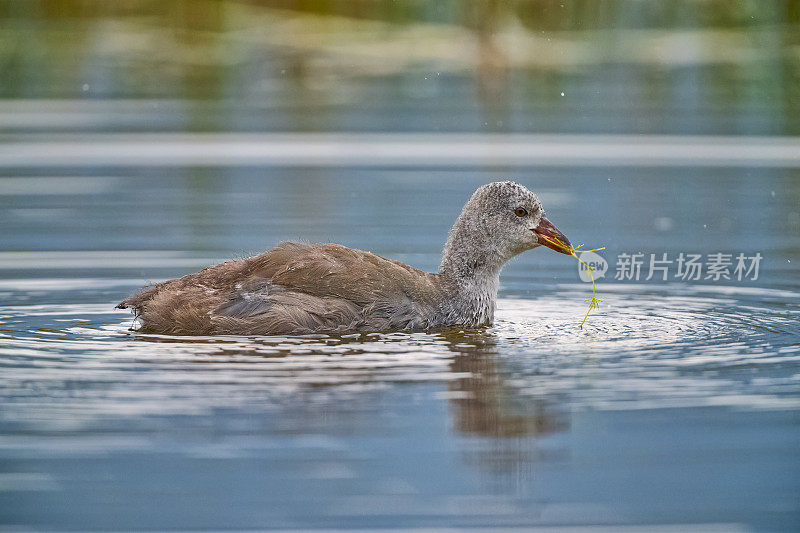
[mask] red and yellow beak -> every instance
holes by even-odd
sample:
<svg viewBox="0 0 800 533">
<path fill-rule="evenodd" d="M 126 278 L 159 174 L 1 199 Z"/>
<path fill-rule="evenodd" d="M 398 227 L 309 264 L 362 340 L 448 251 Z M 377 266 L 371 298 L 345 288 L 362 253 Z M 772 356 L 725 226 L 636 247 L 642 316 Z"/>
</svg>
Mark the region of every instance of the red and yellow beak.
<svg viewBox="0 0 800 533">
<path fill-rule="evenodd" d="M 542 217 L 537 228 L 533 230 L 538 236 L 539 243 L 558 252 L 568 255 L 572 255 L 572 245 L 565 235 L 559 230 L 546 218 Z"/>
</svg>

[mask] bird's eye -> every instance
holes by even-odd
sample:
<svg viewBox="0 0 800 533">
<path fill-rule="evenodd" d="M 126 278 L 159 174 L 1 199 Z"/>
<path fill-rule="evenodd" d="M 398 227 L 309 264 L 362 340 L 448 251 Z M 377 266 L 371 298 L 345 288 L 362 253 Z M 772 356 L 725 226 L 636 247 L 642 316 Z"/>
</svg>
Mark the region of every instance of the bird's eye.
<svg viewBox="0 0 800 533">
<path fill-rule="evenodd" d="M 523 208 L 516 208 L 514 212 L 517 215 L 515 216 L 522 217 L 527 216 L 528 214 L 527 210 Z"/>
</svg>

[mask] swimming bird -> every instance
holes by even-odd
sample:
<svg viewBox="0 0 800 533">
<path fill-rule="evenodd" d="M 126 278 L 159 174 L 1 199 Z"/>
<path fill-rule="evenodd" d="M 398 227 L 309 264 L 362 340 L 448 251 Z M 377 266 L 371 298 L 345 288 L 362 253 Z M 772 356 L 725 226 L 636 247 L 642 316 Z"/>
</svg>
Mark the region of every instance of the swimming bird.
<svg viewBox="0 0 800 533">
<path fill-rule="evenodd" d="M 262 254 L 209 267 L 199 272 L 151 286 L 119 304 L 117 308 L 131 308 L 141 324 L 140 331 L 176 335 L 263 335 L 434 330 L 455 327 L 478 327 L 492 324 L 502 266 L 512 257 L 541 245 L 562 253 L 568 253 L 551 241 L 557 240 L 570 249 L 569 240 L 547 219 L 540 201 L 534 193 L 517 183 L 506 181 L 481 185 L 466 203 L 450 231 L 443 251 L 439 273 L 430 273 L 368 252 L 330 243 L 308 244 L 285 242 Z"/>
</svg>

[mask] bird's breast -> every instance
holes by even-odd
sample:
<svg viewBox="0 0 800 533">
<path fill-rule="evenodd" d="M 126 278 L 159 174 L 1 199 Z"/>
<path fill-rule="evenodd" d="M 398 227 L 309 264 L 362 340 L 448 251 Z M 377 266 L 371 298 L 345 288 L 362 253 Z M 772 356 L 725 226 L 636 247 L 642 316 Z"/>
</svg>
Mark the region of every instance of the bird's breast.
<svg viewBox="0 0 800 533">
<path fill-rule="evenodd" d="M 454 300 L 455 308 L 454 310 L 460 324 L 471 326 L 479 326 L 491 324 L 493 320 L 496 304 L 497 293 L 499 286 L 499 274 L 497 277 L 467 281 L 459 287 L 459 294 Z"/>
</svg>

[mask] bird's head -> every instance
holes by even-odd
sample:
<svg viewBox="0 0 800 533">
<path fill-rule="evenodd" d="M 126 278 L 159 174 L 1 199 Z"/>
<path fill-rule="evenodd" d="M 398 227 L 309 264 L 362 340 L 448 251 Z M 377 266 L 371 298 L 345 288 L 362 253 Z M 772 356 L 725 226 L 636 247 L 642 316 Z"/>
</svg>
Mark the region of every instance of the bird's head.
<svg viewBox="0 0 800 533">
<path fill-rule="evenodd" d="M 571 256 L 572 248 L 570 241 L 546 218 L 541 202 L 535 194 L 523 186 L 509 181 L 486 184 L 478 188 L 463 208 L 450 233 L 442 258 L 441 271 L 448 271 L 458 276 L 470 277 L 477 274 L 496 275 L 506 261 L 518 254 L 542 245 Z"/>
<path fill-rule="evenodd" d="M 568 238 L 546 218 L 541 202 L 535 194 L 522 185 L 508 181 L 490 183 L 478 188 L 464 208 L 462 215 L 469 219 L 476 232 L 482 233 L 497 250 L 508 258 L 541 245 L 569 255 L 572 247 Z"/>
</svg>

